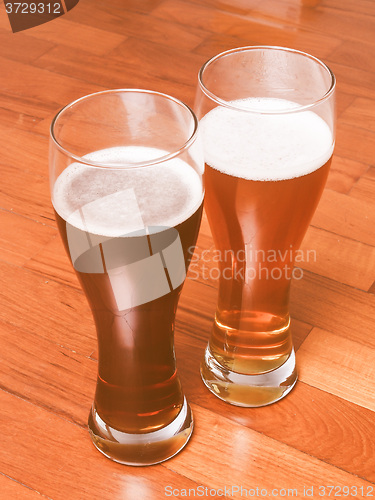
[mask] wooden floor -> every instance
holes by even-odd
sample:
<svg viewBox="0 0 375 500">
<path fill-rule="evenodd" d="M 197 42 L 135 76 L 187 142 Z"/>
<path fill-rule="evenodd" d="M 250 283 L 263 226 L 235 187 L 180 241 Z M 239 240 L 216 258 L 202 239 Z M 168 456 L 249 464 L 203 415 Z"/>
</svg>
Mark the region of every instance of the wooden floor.
<svg viewBox="0 0 375 500">
<path fill-rule="evenodd" d="M 159 499 L 182 496 L 239 498 L 269 496 L 282 499 L 289 496 L 375 498 L 375 24 L 375 0 L 82 0 L 69 13 L 54 21 L 13 35 L 2 1 L 0 11 L 0 141 L 1 145 L 0 224 L 0 499 L 81 499 Z M 261 409 L 243 409 L 224 404 L 209 393 L 200 381 L 199 362 L 206 344 L 215 307 L 216 281 L 203 276 L 186 282 L 177 317 L 176 346 L 180 376 L 195 417 L 194 436 L 182 453 L 161 465 L 144 468 L 123 467 L 104 458 L 92 445 L 85 424 L 96 384 L 96 336 L 90 312 L 60 242 L 50 205 L 47 161 L 49 123 L 58 109 L 78 97 L 104 88 L 139 87 L 162 91 L 193 105 L 198 69 L 208 58 L 221 51 L 239 45 L 285 45 L 306 51 L 326 61 L 338 79 L 338 112 L 337 145 L 328 184 L 303 246 L 317 251 L 317 260 L 304 264 L 304 278 L 294 283 L 291 303 L 300 378 L 297 386 L 285 400 Z M 213 246 L 208 226 L 204 219 L 198 243 L 198 253 Z"/>
</svg>

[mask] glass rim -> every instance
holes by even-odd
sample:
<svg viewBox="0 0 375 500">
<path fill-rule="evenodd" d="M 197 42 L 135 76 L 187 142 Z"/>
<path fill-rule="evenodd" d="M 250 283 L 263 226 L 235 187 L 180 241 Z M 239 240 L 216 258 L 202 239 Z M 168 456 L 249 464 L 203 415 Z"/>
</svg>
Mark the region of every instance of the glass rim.
<svg viewBox="0 0 375 500">
<path fill-rule="evenodd" d="M 193 110 L 186 104 L 179 99 L 161 92 L 137 88 L 120 88 L 104 90 L 85 95 L 71 102 L 63 107 L 57 112 L 52 121 L 50 127 L 50 138 L 58 150 L 80 163 L 96 168 L 118 169 L 137 168 L 150 166 L 162 163 L 178 156 L 189 148 L 196 140 L 198 133 L 198 126 L 199 122 Z M 58 121 L 66 111 L 68 111 L 74 106 L 82 102 L 101 95 L 118 93 L 136 93 L 154 95 L 161 97 L 173 102 L 183 108 L 189 113 L 193 120 L 193 130 L 189 137 L 181 147 L 175 151 L 162 156 L 140 162 L 128 163 L 119 163 L 113 164 L 93 161 L 73 153 L 60 144 L 55 133 L 55 128 Z"/>
<path fill-rule="evenodd" d="M 257 46 L 245 46 L 239 47 L 222 52 L 214 56 L 205 62 L 198 72 L 198 80 L 199 86 L 202 91 L 208 98 L 222 106 L 226 107 L 233 110 L 242 111 L 257 114 L 266 114 L 277 115 L 294 113 L 308 110 L 317 106 L 330 98 L 334 93 L 336 85 L 336 77 L 328 65 L 316 57 L 308 53 L 299 50 L 281 46 L 265 45 L 259 45 Z M 205 70 L 219 59 L 235 53 L 255 51 L 256 50 L 267 50 L 288 52 L 303 56 L 313 61 L 326 70 L 331 79 L 331 83 L 327 91 L 319 98 L 308 104 L 300 105 L 291 108 L 271 110 L 267 109 L 243 107 L 239 106 L 234 106 L 231 102 L 221 98 L 207 88 L 203 81 Z"/>
</svg>

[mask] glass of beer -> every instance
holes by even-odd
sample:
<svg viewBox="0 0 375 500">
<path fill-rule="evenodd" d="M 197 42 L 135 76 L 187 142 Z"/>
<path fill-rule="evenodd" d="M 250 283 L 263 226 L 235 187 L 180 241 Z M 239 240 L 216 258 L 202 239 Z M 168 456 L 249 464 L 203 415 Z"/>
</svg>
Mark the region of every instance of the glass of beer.
<svg viewBox="0 0 375 500">
<path fill-rule="evenodd" d="M 291 281 L 297 269 L 294 264 L 298 250 L 321 196 L 329 171 L 334 144 L 335 124 L 335 77 L 326 65 L 311 55 L 283 47 L 255 46 L 229 50 L 210 59 L 200 70 L 195 110 L 199 119 L 204 146 L 206 195 L 205 206 L 216 249 L 215 261 L 219 261 L 220 273 L 217 308 L 210 338 L 201 367 L 201 375 L 206 386 L 220 399 L 239 406 L 256 407 L 273 403 L 286 395 L 295 385 L 297 377 L 289 314 L 289 296 Z"/>
<path fill-rule="evenodd" d="M 191 255 L 188 250 L 195 245 L 201 218 L 203 198 L 203 151 L 197 132 L 198 121 L 191 109 L 177 99 L 160 93 L 144 90 L 120 89 L 100 92 L 81 98 L 62 109 L 52 121 L 50 147 L 50 179 L 52 198 L 57 224 L 66 250 L 91 308 L 96 327 L 98 342 L 98 371 L 95 397 L 89 416 L 88 426 L 93 443 L 103 454 L 115 461 L 131 465 L 148 465 L 166 460 L 183 448 L 189 439 L 193 426 L 191 410 L 185 398 L 177 372 L 174 348 L 174 326 L 176 309 Z"/>
</svg>

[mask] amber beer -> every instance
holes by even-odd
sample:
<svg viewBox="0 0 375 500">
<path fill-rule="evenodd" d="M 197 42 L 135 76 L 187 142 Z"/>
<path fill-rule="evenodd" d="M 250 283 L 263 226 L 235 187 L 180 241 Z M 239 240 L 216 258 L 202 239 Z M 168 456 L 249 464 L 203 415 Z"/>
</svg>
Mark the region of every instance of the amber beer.
<svg viewBox="0 0 375 500">
<path fill-rule="evenodd" d="M 301 243 L 320 198 L 329 170 L 333 145 L 332 134 L 326 122 L 311 110 L 282 115 L 256 113 L 256 109 L 279 110 L 297 105 L 281 99 L 257 98 L 228 103 L 233 107 L 217 106 L 201 119 L 205 149 L 206 167 L 206 196 L 205 207 L 216 247 L 220 257 L 220 271 L 218 304 L 212 331 L 202 368 L 202 377 L 208 387 L 222 399 L 245 406 L 258 406 L 279 398 L 283 389 L 272 391 L 272 382 L 263 379 L 255 391 L 246 393 L 246 376 L 254 376 L 254 387 L 258 384 L 257 377 L 271 373 L 286 363 L 294 354 L 290 331 L 289 294 L 295 254 Z"/>
<path fill-rule="evenodd" d="M 127 463 L 142 463 L 143 458 L 138 444 L 143 443 L 141 435 L 155 435 L 175 420 L 182 411 L 189 412 L 176 372 L 173 338 L 175 313 L 190 257 L 188 250 L 196 241 L 202 210 L 202 188 L 200 178 L 191 166 L 178 158 L 160 165 L 120 170 L 98 169 L 72 163 L 57 179 L 53 195 L 53 202 L 59 229 L 65 246 L 92 310 L 98 335 L 99 364 L 95 398 L 89 421 L 89 428 L 95 445 L 105 453 Z M 127 148 L 113 148 L 91 154 L 88 159 L 102 162 L 127 160 L 148 157 L 144 147 Z M 170 449 L 163 452 L 156 442 L 155 457 L 172 455 L 181 448 L 181 443 L 170 440 L 159 445 Z M 122 438 L 127 445 L 125 455 L 121 457 Z M 147 463 L 153 459 L 148 450 Z M 151 156 L 158 157 L 157 153 L 151 151 Z M 134 435 L 141 436 L 138 443 Z M 131 447 L 134 440 L 134 453 Z"/>
</svg>

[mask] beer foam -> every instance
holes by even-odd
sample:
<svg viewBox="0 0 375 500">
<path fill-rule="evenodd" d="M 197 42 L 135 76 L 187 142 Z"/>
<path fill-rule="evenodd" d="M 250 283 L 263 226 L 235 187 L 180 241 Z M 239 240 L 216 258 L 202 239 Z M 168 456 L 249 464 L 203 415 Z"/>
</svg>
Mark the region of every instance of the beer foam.
<svg viewBox="0 0 375 500">
<path fill-rule="evenodd" d="M 52 199 L 56 212 L 71 225 L 93 234 L 109 237 L 119 236 L 151 226 L 174 226 L 184 221 L 197 210 L 203 199 L 202 183 L 199 176 L 189 164 L 177 157 L 159 164 L 140 167 L 131 165 L 162 157 L 169 153 L 160 149 L 136 146 L 110 148 L 93 152 L 85 156 L 86 160 L 103 163 L 109 167 L 99 168 L 72 162 L 60 175 L 55 184 Z M 110 166 L 118 166 L 127 164 L 130 168 L 121 168 L 111 169 Z"/>
<path fill-rule="evenodd" d="M 216 107 L 201 119 L 206 163 L 213 168 L 231 176 L 258 181 L 273 181 L 289 179 L 309 174 L 324 165 L 332 155 L 334 143 L 331 131 L 326 122 L 312 111 L 303 111 L 292 113 L 274 114 L 270 112 L 294 108 L 299 104 L 284 99 L 264 98 L 250 98 L 230 102 L 231 105 L 242 109 L 238 110 L 221 106 Z M 251 112 L 245 109 L 257 111 Z"/>
</svg>

